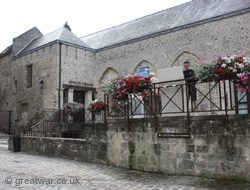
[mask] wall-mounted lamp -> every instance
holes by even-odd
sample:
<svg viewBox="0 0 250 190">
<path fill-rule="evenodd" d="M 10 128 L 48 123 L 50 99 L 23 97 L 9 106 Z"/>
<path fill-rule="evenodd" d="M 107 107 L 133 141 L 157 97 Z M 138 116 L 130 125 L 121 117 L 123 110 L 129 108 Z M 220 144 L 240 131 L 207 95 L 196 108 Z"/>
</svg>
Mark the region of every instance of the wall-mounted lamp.
<svg viewBox="0 0 250 190">
<path fill-rule="evenodd" d="M 42 80 L 40 80 L 39 85 L 42 90 L 44 87 L 44 81 Z"/>
</svg>

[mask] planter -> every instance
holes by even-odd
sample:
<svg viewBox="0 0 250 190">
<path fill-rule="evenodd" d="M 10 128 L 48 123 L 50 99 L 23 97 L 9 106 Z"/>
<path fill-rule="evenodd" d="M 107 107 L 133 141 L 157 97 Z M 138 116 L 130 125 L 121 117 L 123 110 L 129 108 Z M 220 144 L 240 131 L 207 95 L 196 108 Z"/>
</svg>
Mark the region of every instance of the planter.
<svg viewBox="0 0 250 190">
<path fill-rule="evenodd" d="M 202 79 L 201 82 L 202 83 L 214 82 L 214 79 L 210 78 L 206 78 L 208 79 Z"/>
<path fill-rule="evenodd" d="M 217 81 L 222 80 L 233 80 L 237 77 L 235 77 L 231 75 L 226 75 L 222 76 L 217 77 L 216 81 L 217 79 Z"/>
</svg>

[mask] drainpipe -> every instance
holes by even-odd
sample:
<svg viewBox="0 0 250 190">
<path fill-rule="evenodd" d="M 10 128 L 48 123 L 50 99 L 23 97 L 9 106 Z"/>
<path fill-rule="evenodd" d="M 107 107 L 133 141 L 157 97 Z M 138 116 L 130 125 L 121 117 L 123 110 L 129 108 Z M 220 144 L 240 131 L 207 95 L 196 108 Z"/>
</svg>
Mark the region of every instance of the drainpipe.
<svg viewBox="0 0 250 190">
<path fill-rule="evenodd" d="M 61 53 L 62 44 L 63 43 L 59 42 L 59 81 L 58 96 L 58 109 L 60 109 L 61 105 L 61 59 L 62 51 Z"/>
</svg>

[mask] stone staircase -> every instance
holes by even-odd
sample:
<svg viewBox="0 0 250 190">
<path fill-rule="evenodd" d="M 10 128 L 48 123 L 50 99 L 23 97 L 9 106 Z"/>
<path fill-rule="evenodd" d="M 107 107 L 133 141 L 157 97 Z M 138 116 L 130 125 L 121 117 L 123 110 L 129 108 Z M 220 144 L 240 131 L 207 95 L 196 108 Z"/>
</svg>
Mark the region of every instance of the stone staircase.
<svg viewBox="0 0 250 190">
<path fill-rule="evenodd" d="M 9 135 L 4 133 L 1 133 L 0 131 L 0 149 L 8 149 L 8 142 L 7 142 L 9 138 Z"/>
</svg>

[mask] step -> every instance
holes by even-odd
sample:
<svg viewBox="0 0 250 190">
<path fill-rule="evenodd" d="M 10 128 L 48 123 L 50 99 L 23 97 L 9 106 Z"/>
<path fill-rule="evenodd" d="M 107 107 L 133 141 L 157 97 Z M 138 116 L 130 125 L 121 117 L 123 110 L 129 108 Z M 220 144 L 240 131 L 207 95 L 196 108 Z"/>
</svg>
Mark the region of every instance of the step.
<svg viewBox="0 0 250 190">
<path fill-rule="evenodd" d="M 0 139 L 8 139 L 10 135 L 9 134 L 1 133 L 0 131 Z"/>
</svg>

